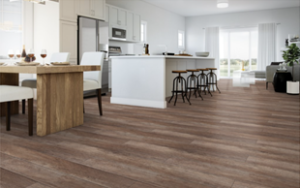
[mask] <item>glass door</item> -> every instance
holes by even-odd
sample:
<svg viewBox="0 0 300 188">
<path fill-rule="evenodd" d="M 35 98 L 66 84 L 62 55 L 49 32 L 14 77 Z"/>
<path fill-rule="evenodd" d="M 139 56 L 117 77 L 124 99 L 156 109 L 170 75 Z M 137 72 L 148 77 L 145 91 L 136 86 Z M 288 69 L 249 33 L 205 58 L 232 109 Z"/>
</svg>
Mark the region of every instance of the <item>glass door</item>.
<svg viewBox="0 0 300 188">
<path fill-rule="evenodd" d="M 257 28 L 244 28 L 240 29 L 235 29 L 221 30 L 220 35 L 220 77 L 232 77 L 235 72 L 247 71 L 256 70 L 257 68 L 257 63 L 258 41 L 258 33 Z"/>
</svg>

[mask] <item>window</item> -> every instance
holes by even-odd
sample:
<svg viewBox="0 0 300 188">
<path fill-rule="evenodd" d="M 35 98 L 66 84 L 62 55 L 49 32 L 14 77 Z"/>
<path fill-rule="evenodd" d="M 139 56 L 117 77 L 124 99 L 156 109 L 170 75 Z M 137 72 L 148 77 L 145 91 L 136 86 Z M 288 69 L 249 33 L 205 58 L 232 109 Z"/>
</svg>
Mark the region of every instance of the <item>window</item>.
<svg viewBox="0 0 300 188">
<path fill-rule="evenodd" d="M 178 46 L 180 49 L 184 49 L 184 31 L 178 31 Z"/>
<path fill-rule="evenodd" d="M 147 22 L 143 21 L 141 21 L 141 42 L 142 42 L 146 43 L 147 41 Z"/>
<path fill-rule="evenodd" d="M 235 71 L 239 71 L 243 69 L 246 71 L 257 70 L 258 43 L 258 28 L 239 28 L 237 29 L 233 29 L 221 30 L 220 35 L 220 77 L 232 77 Z"/>
<path fill-rule="evenodd" d="M 23 11 L 22 4 L 23 1 L 0 0 L 0 54 L 0 58 L 8 58 L 8 53 L 7 55 L 8 50 L 13 50 L 14 52 L 17 50 L 21 50 L 22 46 L 22 15 Z"/>
</svg>

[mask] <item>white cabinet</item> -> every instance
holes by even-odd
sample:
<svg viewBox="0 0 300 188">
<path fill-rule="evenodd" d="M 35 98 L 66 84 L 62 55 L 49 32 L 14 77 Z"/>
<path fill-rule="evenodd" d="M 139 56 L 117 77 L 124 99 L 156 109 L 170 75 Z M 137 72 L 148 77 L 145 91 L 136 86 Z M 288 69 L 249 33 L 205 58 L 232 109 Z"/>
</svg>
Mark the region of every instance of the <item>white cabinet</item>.
<svg viewBox="0 0 300 188">
<path fill-rule="evenodd" d="M 60 52 L 69 52 L 70 54 L 70 63 L 73 64 L 77 64 L 77 24 L 76 22 L 72 22 L 64 21 L 60 20 Z"/>
<path fill-rule="evenodd" d="M 78 0 L 78 15 L 84 16 L 88 16 L 88 17 L 92 16 L 91 3 L 91 1 L 89 0 Z"/>
<path fill-rule="evenodd" d="M 105 20 L 105 0 L 92 0 L 92 6 L 94 6 L 90 8 L 93 9 L 94 7 L 94 17 L 98 19 Z"/>
<path fill-rule="evenodd" d="M 140 35 L 141 19 L 140 15 L 135 14 L 131 12 L 127 12 L 127 40 L 129 41 L 140 42 Z"/>
<path fill-rule="evenodd" d="M 104 16 L 105 0 L 78 0 L 78 15 L 83 16 L 90 17 L 103 20 L 105 19 Z"/>
<path fill-rule="evenodd" d="M 60 15 L 60 19 L 66 20 L 68 21 L 72 21 L 76 22 L 77 20 L 77 1 L 73 0 L 60 0 L 59 3 Z"/>
<path fill-rule="evenodd" d="M 134 13 L 130 12 L 127 12 L 127 31 L 126 36 L 127 34 L 126 38 L 127 36 L 127 41 L 133 41 L 134 39 L 133 26 L 134 28 Z"/>
<path fill-rule="evenodd" d="M 133 25 L 133 41 L 138 42 L 140 42 L 140 37 L 141 21 L 141 16 L 136 14 L 134 14 Z"/>
<path fill-rule="evenodd" d="M 127 24 L 126 19 L 127 21 L 126 16 L 127 16 L 126 14 L 126 10 L 116 7 L 112 6 L 108 6 L 109 8 L 109 15 L 108 13 L 109 17 L 109 24 L 112 25 L 118 26 L 121 27 L 126 27 Z"/>
</svg>

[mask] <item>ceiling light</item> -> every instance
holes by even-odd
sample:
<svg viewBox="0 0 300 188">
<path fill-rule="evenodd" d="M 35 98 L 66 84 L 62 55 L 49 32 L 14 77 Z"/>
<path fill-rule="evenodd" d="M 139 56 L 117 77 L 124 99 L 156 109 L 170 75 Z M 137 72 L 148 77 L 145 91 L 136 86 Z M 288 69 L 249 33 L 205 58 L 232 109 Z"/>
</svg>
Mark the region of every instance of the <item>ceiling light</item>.
<svg viewBox="0 0 300 188">
<path fill-rule="evenodd" d="M 227 8 L 229 5 L 228 0 L 218 0 L 217 5 L 218 8 Z"/>
</svg>

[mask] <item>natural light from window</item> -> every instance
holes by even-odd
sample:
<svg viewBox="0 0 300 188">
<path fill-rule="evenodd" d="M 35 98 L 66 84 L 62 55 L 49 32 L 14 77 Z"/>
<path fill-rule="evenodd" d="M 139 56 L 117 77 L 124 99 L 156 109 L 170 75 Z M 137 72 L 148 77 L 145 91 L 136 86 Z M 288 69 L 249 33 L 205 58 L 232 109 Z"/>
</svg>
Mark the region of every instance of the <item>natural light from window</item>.
<svg viewBox="0 0 300 188">
<path fill-rule="evenodd" d="M 23 1 L 0 0 L 0 58 L 8 58 L 8 50 L 12 50 L 14 52 L 18 50 L 20 51 L 22 48 L 22 3 Z"/>
<path fill-rule="evenodd" d="M 146 43 L 147 41 L 147 22 L 143 21 L 141 21 L 141 42 Z"/>
<path fill-rule="evenodd" d="M 257 70 L 258 43 L 258 28 L 240 28 L 236 29 L 225 29 L 221 30 L 220 35 L 220 77 L 232 77 L 234 72 L 239 71 L 246 71 Z"/>
<path fill-rule="evenodd" d="M 185 48 L 184 47 L 184 31 L 178 31 L 178 47 L 181 49 Z"/>
</svg>

